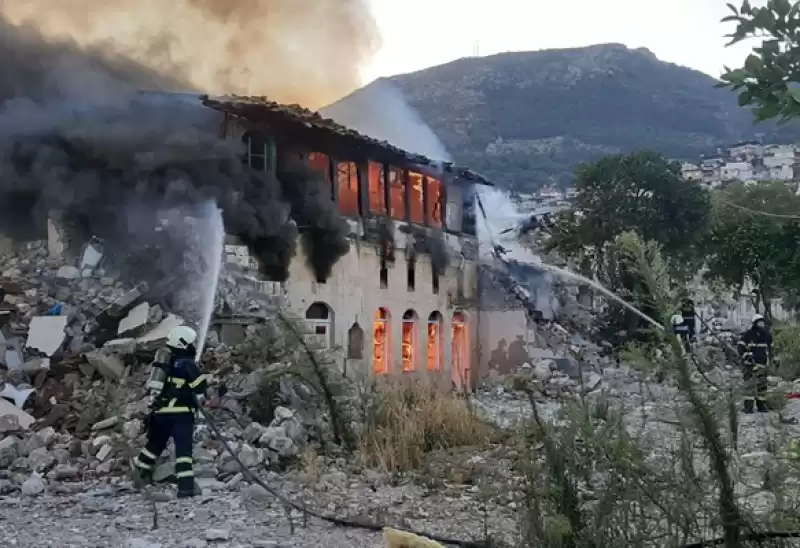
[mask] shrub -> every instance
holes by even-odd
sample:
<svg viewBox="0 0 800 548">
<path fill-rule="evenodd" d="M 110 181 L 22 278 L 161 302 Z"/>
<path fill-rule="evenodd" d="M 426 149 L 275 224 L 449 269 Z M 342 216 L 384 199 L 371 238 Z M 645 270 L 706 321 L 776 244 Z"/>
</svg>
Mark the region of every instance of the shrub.
<svg viewBox="0 0 800 548">
<path fill-rule="evenodd" d="M 778 373 L 785 378 L 789 380 L 794 380 L 800 377 L 800 327 L 794 326 L 788 326 L 776 329 L 774 340 L 774 348 L 776 355 L 780 357 L 781 363 Z"/>
<path fill-rule="evenodd" d="M 426 381 L 391 381 L 376 388 L 377 392 L 365 418 L 365 423 L 360 434 L 361 455 L 366 465 L 377 467 L 389 472 L 407 471 L 419 468 L 424 462 L 425 453 L 448 448 L 486 443 L 488 428 L 473 412 L 466 401 L 451 393 L 444 393 Z"/>
</svg>

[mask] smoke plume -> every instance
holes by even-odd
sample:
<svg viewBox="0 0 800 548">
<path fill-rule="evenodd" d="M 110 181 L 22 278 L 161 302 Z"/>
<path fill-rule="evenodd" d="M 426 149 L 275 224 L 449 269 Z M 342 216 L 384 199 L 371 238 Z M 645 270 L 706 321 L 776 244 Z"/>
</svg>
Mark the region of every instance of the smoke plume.
<svg viewBox="0 0 800 548">
<path fill-rule="evenodd" d="M 132 204 L 146 204 L 161 210 L 214 200 L 223 211 L 227 232 L 240 236 L 258 258 L 263 271 L 277 279 L 286 279 L 298 229 L 290 215 L 318 219 L 316 241 L 335 242 L 312 260 L 318 275 L 325 274 L 348 247 L 333 202 L 315 189 L 322 183 L 304 173 L 290 177 L 293 195 L 314 196 L 306 209 L 302 200 L 288 200 L 280 180 L 243 165 L 241 145 L 220 139 L 217 114 L 201 106 L 196 97 L 140 94 L 139 90 L 215 90 L 270 93 L 277 98 L 312 101 L 311 92 L 323 98 L 354 82 L 358 62 L 368 49 L 359 24 L 361 2 L 341 0 L 301 11 L 306 2 L 288 1 L 219 2 L 201 0 L 160 3 L 149 0 L 104 2 L 79 0 L 63 5 L 42 0 L 4 2 L 0 16 L 0 187 L 0 201 L 22 221 L 29 221 L 32 203 L 37 225 L 55 210 L 78 241 L 94 234 L 114 246 L 146 250 L 146 254 L 123 253 L 127 265 L 153 265 L 154 248 L 149 236 L 158 220 L 143 213 L 134 227 L 125 213 Z M 169 235 L 163 236 L 158 265 L 171 254 Z M 354 57 L 329 62 L 334 50 Z M 27 208 L 14 208 L 25 201 Z"/>
<path fill-rule="evenodd" d="M 266 95 L 279 102 L 296 102 L 311 108 L 321 107 L 360 86 L 359 68 L 370 59 L 380 45 L 379 34 L 366 0 L 169 0 L 72 0 L 66 3 L 47 0 L 5 0 L 1 7 L 4 18 L 14 25 L 33 24 L 48 41 L 71 40 L 82 50 L 92 49 L 123 57 L 160 75 L 172 75 L 184 85 L 184 90 L 216 94 Z"/>
<path fill-rule="evenodd" d="M 361 89 L 322 109 L 321 113 L 344 125 L 377 139 L 386 141 L 399 148 L 422 155 L 437 161 L 451 161 L 451 157 L 444 145 L 435 133 L 425 122 L 417 111 L 408 104 L 402 93 L 391 81 L 382 79 L 376 81 Z"/>
</svg>

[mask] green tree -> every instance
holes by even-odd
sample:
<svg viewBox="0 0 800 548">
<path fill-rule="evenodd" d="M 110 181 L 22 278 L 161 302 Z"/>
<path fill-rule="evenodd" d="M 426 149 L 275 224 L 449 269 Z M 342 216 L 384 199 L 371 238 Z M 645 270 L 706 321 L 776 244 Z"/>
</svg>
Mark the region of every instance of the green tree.
<svg viewBox="0 0 800 548">
<path fill-rule="evenodd" d="M 781 182 L 750 185 L 736 184 L 714 195 L 711 229 L 706 242 L 707 277 L 718 279 L 737 291 L 749 283 L 754 289 L 759 307 L 763 306 L 766 315 L 771 315 L 771 303 L 775 298 L 784 297 L 795 288 L 800 287 L 800 245 L 798 223 L 790 217 L 800 211 L 800 197 L 796 196 L 793 189 Z"/>
<path fill-rule="evenodd" d="M 687 256 L 703 238 L 708 226 L 710 207 L 709 194 L 696 184 L 682 178 L 678 164 L 669 162 L 661 155 L 648 151 L 642 151 L 629 155 L 606 156 L 594 163 L 584 164 L 577 169 L 575 187 L 578 194 L 574 210 L 561 215 L 550 248 L 570 257 L 583 259 L 585 270 L 597 270 L 602 264 L 606 246 L 623 232 L 636 232 L 643 240 L 657 242 L 668 256 Z"/>
<path fill-rule="evenodd" d="M 756 120 L 761 121 L 776 118 L 784 121 L 800 115 L 800 3 L 787 0 L 769 0 L 764 7 L 752 7 L 748 0 L 744 0 L 740 8 L 728 3 L 732 14 L 721 21 L 737 23 L 735 31 L 727 36 L 731 39 L 729 45 L 752 39 L 761 40 L 761 45 L 754 48 L 752 54 L 747 57 L 743 67 L 732 69 L 725 67 L 720 86 L 738 92 L 740 106 L 753 106 Z"/>
</svg>

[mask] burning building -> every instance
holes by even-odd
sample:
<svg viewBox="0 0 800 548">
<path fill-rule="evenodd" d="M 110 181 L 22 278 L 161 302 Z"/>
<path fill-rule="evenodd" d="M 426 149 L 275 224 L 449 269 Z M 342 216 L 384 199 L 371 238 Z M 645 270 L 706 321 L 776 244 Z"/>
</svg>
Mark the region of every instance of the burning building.
<svg viewBox="0 0 800 548">
<path fill-rule="evenodd" d="M 280 280 L 288 307 L 306 319 L 319 345 L 337 349 L 344 368 L 377 374 L 414 373 L 432 374 L 458 387 L 470 385 L 472 365 L 478 361 L 476 322 L 478 245 L 475 227 L 474 186 L 492 184 L 471 171 L 409 153 L 335 123 L 305 109 L 252 98 L 203 98 L 203 104 L 222 113 L 221 130 L 227 138 L 244 142 L 247 162 L 256 170 L 278 172 L 290 162 L 301 162 L 322 176 L 328 197 L 346 220 L 349 245 L 343 255 L 327 269 L 316 268 L 306 246 L 300 245 L 285 280 Z M 308 227 L 298 226 L 301 236 Z"/>
<path fill-rule="evenodd" d="M 485 374 L 494 352 L 506 340 L 531 342 L 525 313 L 519 303 L 483 309 L 481 283 L 494 283 L 479 275 L 480 255 L 477 235 L 475 197 L 479 188 L 492 186 L 490 182 L 470 170 L 408 152 L 362 134 L 296 105 L 284 105 L 261 98 L 157 94 L 152 94 L 152 101 L 172 100 L 194 105 L 203 112 L 203 124 L 229 143 L 241 145 L 242 162 L 268 180 L 280 179 L 283 196 L 292 206 L 291 217 L 299 238 L 290 240 L 292 249 L 282 250 L 280 260 L 271 263 L 273 241 L 248 240 L 248 233 L 226 210 L 227 252 L 245 263 L 257 264 L 262 290 L 279 297 L 287 308 L 304 320 L 316 344 L 331 350 L 345 371 L 367 374 L 423 374 L 438 380 L 445 387 L 470 388 Z M 307 177 L 317 178 L 318 185 L 308 184 Z"/>
</svg>

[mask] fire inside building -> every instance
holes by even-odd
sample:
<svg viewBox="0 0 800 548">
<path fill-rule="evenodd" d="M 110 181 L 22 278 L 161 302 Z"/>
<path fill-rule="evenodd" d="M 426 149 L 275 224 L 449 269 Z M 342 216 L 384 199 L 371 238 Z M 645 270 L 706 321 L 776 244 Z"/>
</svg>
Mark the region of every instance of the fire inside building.
<svg viewBox="0 0 800 548">
<path fill-rule="evenodd" d="M 536 335 L 523 306 L 512 299 L 484 299 L 482 287 L 497 284 L 482 271 L 476 227 L 475 192 L 492 184 L 472 171 L 407 152 L 343 126 L 303 108 L 278 104 L 262 98 L 192 96 L 226 139 L 244 144 L 244 161 L 257 170 L 273 174 L 283 162 L 300 161 L 322 176 L 338 210 L 348 223 L 350 249 L 333 264 L 329 274 L 323 277 L 313 269 L 299 244 L 284 279 L 268 280 L 252 266 L 249 274 L 263 279 L 262 289 L 279 296 L 284 307 L 303 319 L 316 343 L 328 349 L 347 373 L 369 375 L 426 375 L 444 389 L 470 390 L 492 369 L 503 374 L 527 361 Z M 227 258 L 245 266 L 254 262 L 243 243 L 230 236 L 226 242 Z"/>
</svg>

